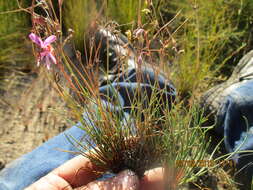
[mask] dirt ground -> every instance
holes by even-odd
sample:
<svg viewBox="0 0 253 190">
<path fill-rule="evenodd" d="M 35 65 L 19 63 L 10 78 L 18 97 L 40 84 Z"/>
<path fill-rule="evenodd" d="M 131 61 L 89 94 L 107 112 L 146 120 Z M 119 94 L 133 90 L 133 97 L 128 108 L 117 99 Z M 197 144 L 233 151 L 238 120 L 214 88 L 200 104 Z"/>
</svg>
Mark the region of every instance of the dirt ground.
<svg viewBox="0 0 253 190">
<path fill-rule="evenodd" d="M 38 75 L 34 73 L 29 74 L 21 77 L 19 79 L 8 82 L 9 86 L 6 87 L 6 92 L 1 92 L 0 107 L 0 169 L 4 168 L 5 165 L 13 160 L 30 151 L 58 133 L 63 131 L 70 125 L 66 120 L 62 111 L 66 108 L 63 102 L 58 95 L 56 91 L 49 83 L 44 73 Z M 16 77 L 14 76 L 9 78 Z"/>
</svg>

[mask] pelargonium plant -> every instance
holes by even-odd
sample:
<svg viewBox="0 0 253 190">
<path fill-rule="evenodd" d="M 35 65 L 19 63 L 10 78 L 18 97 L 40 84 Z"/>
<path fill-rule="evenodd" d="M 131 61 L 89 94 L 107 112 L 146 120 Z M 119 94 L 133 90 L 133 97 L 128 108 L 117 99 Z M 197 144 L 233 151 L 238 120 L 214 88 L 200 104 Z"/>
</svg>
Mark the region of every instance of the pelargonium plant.
<svg viewBox="0 0 253 190">
<path fill-rule="evenodd" d="M 96 42 L 96 31 L 100 28 L 97 24 L 93 25 L 90 31 L 95 34 L 88 37 L 90 40 L 86 48 L 85 52 L 79 52 L 72 49 L 70 54 L 69 49 L 73 33 L 63 36 L 61 27 L 62 21 L 58 19 L 53 8 L 51 0 L 38 2 L 33 0 L 32 6 L 29 10 L 32 16 L 33 22 L 33 32 L 28 37 L 36 44 L 35 53 L 37 55 L 37 65 L 44 64 L 54 75 L 54 84 L 62 98 L 66 101 L 73 114 L 80 123 L 80 127 L 84 132 L 84 137 L 82 141 L 75 139 L 69 135 L 67 137 L 79 151 L 83 155 L 87 157 L 104 171 L 108 171 L 113 173 L 117 173 L 124 169 L 131 169 L 141 178 L 148 169 L 158 166 L 163 166 L 165 170 L 164 180 L 170 189 L 175 189 L 180 185 L 194 179 L 196 175 L 193 171 L 193 169 L 186 166 L 179 168 L 175 164 L 178 159 L 190 160 L 192 156 L 201 160 L 205 155 L 205 146 L 198 142 L 204 139 L 205 134 L 201 132 L 200 127 L 201 119 L 196 119 L 196 110 L 192 109 L 188 112 L 182 111 L 181 106 L 170 106 L 171 102 L 164 102 L 164 107 L 169 107 L 174 111 L 170 112 L 169 109 L 161 112 L 161 99 L 157 98 L 159 93 L 165 93 L 163 89 L 157 88 L 157 82 L 154 84 L 148 104 L 145 101 L 147 94 L 140 94 L 140 89 L 132 96 L 136 96 L 131 103 L 131 107 L 125 108 L 121 107 L 119 103 L 121 99 L 116 95 L 112 98 L 105 94 L 101 95 L 99 88 L 101 84 L 99 73 L 104 74 L 107 85 L 113 85 L 110 80 L 110 74 L 107 70 L 101 71 L 99 65 L 101 61 L 100 51 L 105 51 L 105 60 L 109 59 L 109 52 L 104 50 L 111 49 L 108 45 L 103 49 L 103 40 Z M 142 67 L 145 62 L 142 53 L 138 56 L 134 55 L 132 61 L 138 62 L 138 67 Z M 107 35 L 115 40 L 121 37 L 109 27 L 101 31 L 109 31 Z M 130 58 L 131 54 L 127 54 L 117 59 L 123 62 L 127 62 Z M 40 7 L 46 14 L 43 16 L 36 13 L 34 7 Z M 66 82 L 63 86 L 56 80 L 57 76 Z M 130 113 L 127 117 L 123 117 L 124 113 L 124 109 L 128 109 Z M 193 120 L 199 120 L 193 127 L 189 127 Z M 137 81 L 136 87 L 141 89 L 141 77 L 139 82 Z M 65 2 L 59 1 L 60 11 L 61 16 L 62 6 Z M 51 64 L 57 64 L 57 70 L 51 68 Z M 125 71 L 122 63 L 122 68 L 117 68 L 117 71 Z M 140 35 L 145 31 L 142 29 L 136 34 Z M 116 81 L 121 75 L 114 75 Z M 127 50 L 128 43 L 124 44 Z M 147 32 L 145 32 L 145 40 L 147 37 Z M 114 109 L 111 108 L 114 102 Z M 70 89 L 66 91 L 66 86 Z M 204 169 L 198 174 L 203 173 Z"/>
</svg>

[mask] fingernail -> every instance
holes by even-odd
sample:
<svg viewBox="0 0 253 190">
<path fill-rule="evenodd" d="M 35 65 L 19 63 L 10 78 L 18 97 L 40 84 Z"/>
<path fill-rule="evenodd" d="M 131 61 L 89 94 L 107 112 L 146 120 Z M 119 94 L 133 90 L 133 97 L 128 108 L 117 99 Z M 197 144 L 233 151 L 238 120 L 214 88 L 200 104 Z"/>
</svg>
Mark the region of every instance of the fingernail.
<svg viewBox="0 0 253 190">
<path fill-rule="evenodd" d="M 130 170 L 125 170 L 121 172 L 114 178 L 113 182 L 117 183 L 122 185 L 122 189 L 137 190 L 139 187 L 139 181 L 138 177 L 135 173 Z"/>
</svg>

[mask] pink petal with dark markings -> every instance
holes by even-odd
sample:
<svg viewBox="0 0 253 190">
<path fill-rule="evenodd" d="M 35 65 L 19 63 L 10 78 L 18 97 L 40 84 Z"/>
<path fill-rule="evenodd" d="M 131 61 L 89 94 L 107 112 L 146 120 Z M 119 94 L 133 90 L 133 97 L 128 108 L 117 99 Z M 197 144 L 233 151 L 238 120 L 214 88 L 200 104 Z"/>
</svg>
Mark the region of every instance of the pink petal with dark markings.
<svg viewBox="0 0 253 190">
<path fill-rule="evenodd" d="M 40 37 L 39 37 L 35 34 L 34 33 L 30 33 L 29 36 L 29 37 L 31 40 L 42 48 L 44 45 L 44 44 Z"/>
<path fill-rule="evenodd" d="M 50 66 L 51 64 L 49 56 L 47 55 L 45 58 L 45 63 L 48 70 L 50 70 Z"/>
<path fill-rule="evenodd" d="M 54 64 L 58 64 L 57 63 L 56 59 L 54 55 L 51 54 L 53 53 L 49 53 L 48 55 L 50 59 L 51 59 Z"/>
<path fill-rule="evenodd" d="M 52 35 L 47 38 L 46 39 L 44 42 L 44 45 L 45 47 L 50 44 L 56 40 L 56 36 L 54 35 Z"/>
</svg>

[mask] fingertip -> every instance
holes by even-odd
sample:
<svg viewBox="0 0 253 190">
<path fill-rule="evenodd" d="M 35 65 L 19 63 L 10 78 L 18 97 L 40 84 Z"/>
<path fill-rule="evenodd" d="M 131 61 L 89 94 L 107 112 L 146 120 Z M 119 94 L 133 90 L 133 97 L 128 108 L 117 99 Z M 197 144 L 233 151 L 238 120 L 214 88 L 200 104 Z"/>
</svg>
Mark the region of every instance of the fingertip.
<svg viewBox="0 0 253 190">
<path fill-rule="evenodd" d="M 143 178 L 140 181 L 140 190 L 151 190 L 155 189 L 159 190 L 164 189 L 165 184 L 164 181 L 164 169 L 160 167 L 154 169 L 146 171 Z"/>
<path fill-rule="evenodd" d="M 122 190 L 127 190 L 127 189 L 131 190 L 135 190 L 139 189 L 140 184 L 139 183 L 139 179 L 138 177 L 133 171 L 129 170 L 125 170 L 121 172 L 116 176 L 117 177 L 112 178 L 112 183 L 117 184 L 121 184 L 122 186 Z"/>
<path fill-rule="evenodd" d="M 114 177 L 103 181 L 95 181 L 90 183 L 85 186 L 75 189 L 76 190 L 109 190 L 113 189 L 122 190 L 138 190 L 140 185 L 139 182 L 138 176 L 133 172 L 129 170 L 125 170 L 121 172 Z"/>
<path fill-rule="evenodd" d="M 49 173 L 49 174 L 43 177 L 25 189 L 26 190 L 43 190 L 47 189 L 54 190 L 73 190 L 69 183 L 62 178 L 57 175 L 53 174 L 54 173 Z"/>
<path fill-rule="evenodd" d="M 77 187 L 85 185 L 94 180 L 98 178 L 99 176 L 97 167 L 93 164 L 91 162 L 89 159 L 81 155 L 79 155 L 72 159 L 67 162 L 58 168 L 53 171 L 53 173 L 63 178 L 64 179 L 74 187 Z"/>
</svg>

